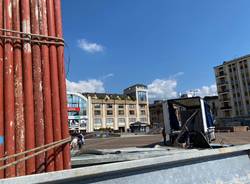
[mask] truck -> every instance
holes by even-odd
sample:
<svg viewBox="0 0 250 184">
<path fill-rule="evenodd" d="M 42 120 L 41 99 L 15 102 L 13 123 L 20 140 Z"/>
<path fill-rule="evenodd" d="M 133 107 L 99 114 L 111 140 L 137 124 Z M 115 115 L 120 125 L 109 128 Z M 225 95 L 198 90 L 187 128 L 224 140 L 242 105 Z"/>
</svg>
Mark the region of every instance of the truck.
<svg viewBox="0 0 250 184">
<path fill-rule="evenodd" d="M 168 143 L 175 146 L 179 146 L 187 148 L 209 148 L 211 147 L 210 143 L 215 139 L 215 121 L 213 115 L 207 102 L 203 98 L 199 97 L 188 97 L 184 98 L 181 98 L 168 100 L 163 103 L 164 124 L 164 128 L 165 134 L 164 135 L 168 136 Z"/>
</svg>

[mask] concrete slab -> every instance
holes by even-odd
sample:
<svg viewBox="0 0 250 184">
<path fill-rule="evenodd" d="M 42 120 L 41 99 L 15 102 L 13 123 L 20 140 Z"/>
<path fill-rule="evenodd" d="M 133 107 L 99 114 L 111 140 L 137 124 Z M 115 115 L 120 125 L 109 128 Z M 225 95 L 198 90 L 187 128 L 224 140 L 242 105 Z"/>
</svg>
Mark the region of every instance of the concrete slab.
<svg viewBox="0 0 250 184">
<path fill-rule="evenodd" d="M 104 184 L 113 183 L 121 184 L 134 183 L 142 183 L 146 184 L 155 183 L 198 183 L 239 183 L 241 182 L 246 183 L 250 181 L 250 162 L 249 155 L 250 145 L 241 145 L 243 146 L 238 146 L 216 149 L 193 151 L 191 150 L 184 154 L 176 154 L 144 159 L 123 162 L 86 167 L 62 171 L 27 176 L 7 179 L 4 179 L 0 181 L 3 184 L 20 183 L 18 184 L 35 183 L 100 183 Z"/>
</svg>

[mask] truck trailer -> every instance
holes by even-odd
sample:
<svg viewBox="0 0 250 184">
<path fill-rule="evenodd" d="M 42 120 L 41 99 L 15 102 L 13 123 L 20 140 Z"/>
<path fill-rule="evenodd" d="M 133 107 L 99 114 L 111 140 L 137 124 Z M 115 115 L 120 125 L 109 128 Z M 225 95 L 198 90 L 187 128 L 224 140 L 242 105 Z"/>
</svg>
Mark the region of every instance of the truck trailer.
<svg viewBox="0 0 250 184">
<path fill-rule="evenodd" d="M 199 97 L 192 97 L 190 98 L 181 98 L 168 100 L 163 103 L 164 127 L 165 135 L 168 136 L 169 144 L 176 146 L 179 146 L 187 148 L 194 148 L 192 147 L 201 148 L 211 148 L 210 144 L 215 138 L 215 121 L 212 114 L 209 106 L 207 102 L 203 98 Z"/>
</svg>

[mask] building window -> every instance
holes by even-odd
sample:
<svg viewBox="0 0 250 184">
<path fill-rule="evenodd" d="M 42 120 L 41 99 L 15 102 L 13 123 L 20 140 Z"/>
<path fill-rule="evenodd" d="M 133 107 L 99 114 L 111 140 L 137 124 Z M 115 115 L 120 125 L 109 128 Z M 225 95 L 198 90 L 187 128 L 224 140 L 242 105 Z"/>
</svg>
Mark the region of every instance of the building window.
<svg viewBox="0 0 250 184">
<path fill-rule="evenodd" d="M 143 102 L 147 101 L 147 95 L 145 91 L 138 91 L 138 95 L 139 101 L 143 101 Z"/>
<path fill-rule="evenodd" d="M 118 123 L 121 124 L 125 124 L 125 118 L 118 118 Z"/>
<path fill-rule="evenodd" d="M 95 110 L 94 113 L 95 116 L 97 116 L 101 115 L 101 111 L 99 110 Z"/>
<path fill-rule="evenodd" d="M 147 106 L 144 104 L 140 104 L 140 108 L 143 109 Z"/>
<path fill-rule="evenodd" d="M 67 97 L 68 114 L 70 117 L 70 115 L 74 116 L 75 115 L 86 116 L 87 114 L 87 101 L 81 97 L 78 96 L 73 94 L 68 94 Z"/>
<path fill-rule="evenodd" d="M 129 118 L 129 122 L 132 123 L 136 122 L 136 118 Z"/>
<path fill-rule="evenodd" d="M 120 109 L 123 109 L 124 107 L 124 105 L 118 105 L 119 110 Z"/>
<path fill-rule="evenodd" d="M 147 122 L 147 118 L 140 118 L 140 121 L 143 122 Z"/>
<path fill-rule="evenodd" d="M 101 108 L 101 104 L 94 104 L 94 108 L 98 109 Z"/>
<path fill-rule="evenodd" d="M 221 70 L 219 73 L 219 76 L 223 76 L 224 74 L 223 70 L 222 72 Z"/>
<path fill-rule="evenodd" d="M 111 104 L 107 104 L 107 108 L 112 108 L 114 106 Z"/>
<path fill-rule="evenodd" d="M 129 113 L 131 115 L 135 115 L 135 111 L 134 110 L 130 110 Z"/>
<path fill-rule="evenodd" d="M 146 111 L 144 110 L 139 111 L 141 112 L 141 115 L 145 115 L 146 113 Z"/>
<path fill-rule="evenodd" d="M 124 115 L 124 110 L 119 110 L 118 113 L 118 115 Z"/>
<path fill-rule="evenodd" d="M 98 126 L 101 126 L 102 122 L 102 119 L 100 118 L 95 118 L 94 120 L 94 124 Z"/>
<path fill-rule="evenodd" d="M 230 117 L 230 111 L 225 111 L 225 117 Z"/>
<path fill-rule="evenodd" d="M 113 110 L 107 110 L 107 115 L 113 115 Z"/>
<path fill-rule="evenodd" d="M 114 119 L 112 118 L 107 118 L 106 121 L 106 125 L 111 126 L 113 126 Z"/>
<path fill-rule="evenodd" d="M 130 104 L 129 107 L 130 109 L 134 109 L 135 107 L 135 105 L 134 104 Z"/>
</svg>

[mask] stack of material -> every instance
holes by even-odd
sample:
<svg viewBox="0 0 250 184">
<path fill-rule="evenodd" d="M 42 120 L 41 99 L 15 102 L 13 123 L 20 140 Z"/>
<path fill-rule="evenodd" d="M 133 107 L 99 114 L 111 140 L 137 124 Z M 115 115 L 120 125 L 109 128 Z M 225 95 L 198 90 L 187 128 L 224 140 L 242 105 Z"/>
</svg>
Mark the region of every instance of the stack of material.
<svg viewBox="0 0 250 184">
<path fill-rule="evenodd" d="M 60 0 L 0 0 L 0 137 L 0 178 L 18 176 L 36 173 L 66 169 L 70 168 L 70 161 L 69 138 L 67 122 L 67 112 L 66 89 L 64 65 L 64 43 L 62 37 L 62 28 L 61 7 Z"/>
</svg>

